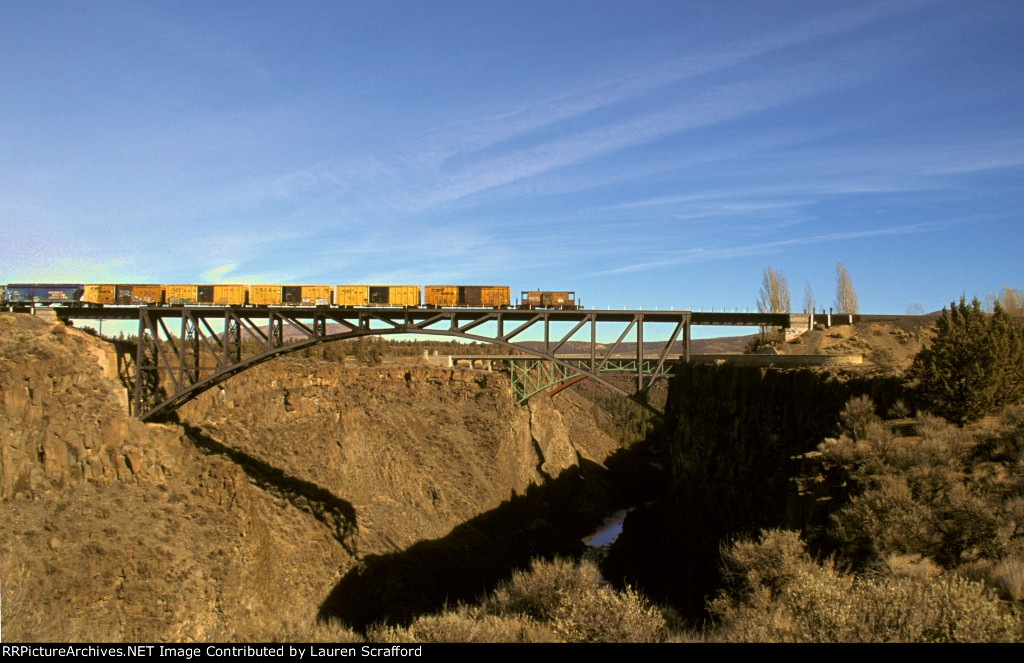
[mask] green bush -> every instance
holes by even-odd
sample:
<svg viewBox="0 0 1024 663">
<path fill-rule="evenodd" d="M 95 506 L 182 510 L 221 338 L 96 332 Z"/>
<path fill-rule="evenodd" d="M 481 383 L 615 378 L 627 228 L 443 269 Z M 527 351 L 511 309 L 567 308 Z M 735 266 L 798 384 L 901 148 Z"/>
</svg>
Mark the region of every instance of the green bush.
<svg viewBox="0 0 1024 663">
<path fill-rule="evenodd" d="M 918 380 L 918 393 L 927 409 L 959 425 L 975 421 L 1005 405 L 1019 402 L 1024 395 L 1024 330 L 1006 314 L 997 303 L 990 319 L 986 316 L 977 297 L 968 305 L 962 297 L 958 306 L 952 303 L 950 309 L 944 309 L 935 327 L 935 336 L 930 346 L 921 350 L 915 358 L 910 374 Z"/>
</svg>

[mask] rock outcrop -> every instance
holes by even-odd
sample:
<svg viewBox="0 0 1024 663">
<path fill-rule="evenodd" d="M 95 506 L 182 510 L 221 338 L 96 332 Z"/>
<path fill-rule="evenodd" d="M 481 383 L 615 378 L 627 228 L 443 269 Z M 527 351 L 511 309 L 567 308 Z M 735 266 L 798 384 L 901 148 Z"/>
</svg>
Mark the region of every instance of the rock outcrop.
<svg viewBox="0 0 1024 663">
<path fill-rule="evenodd" d="M 125 389 L 109 371 L 113 358 L 99 340 L 73 328 L 29 316 L 0 315 L 0 334 L 3 338 L 0 371 L 0 498 L 41 495 L 51 490 L 84 481 L 144 481 L 161 478 L 179 464 L 182 446 L 179 431 L 174 426 L 148 426 L 127 415 Z"/>
</svg>

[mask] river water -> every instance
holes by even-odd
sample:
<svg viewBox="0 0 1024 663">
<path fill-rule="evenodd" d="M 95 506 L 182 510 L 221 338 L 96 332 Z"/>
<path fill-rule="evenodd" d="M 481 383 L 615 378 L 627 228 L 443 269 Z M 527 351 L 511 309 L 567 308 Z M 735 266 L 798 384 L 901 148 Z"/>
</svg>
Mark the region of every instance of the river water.
<svg viewBox="0 0 1024 663">
<path fill-rule="evenodd" d="M 622 532 L 623 523 L 627 515 L 633 509 L 624 509 L 616 512 L 606 518 L 600 527 L 582 541 L 588 546 L 583 558 L 600 563 L 607 555 L 612 544 Z"/>
</svg>

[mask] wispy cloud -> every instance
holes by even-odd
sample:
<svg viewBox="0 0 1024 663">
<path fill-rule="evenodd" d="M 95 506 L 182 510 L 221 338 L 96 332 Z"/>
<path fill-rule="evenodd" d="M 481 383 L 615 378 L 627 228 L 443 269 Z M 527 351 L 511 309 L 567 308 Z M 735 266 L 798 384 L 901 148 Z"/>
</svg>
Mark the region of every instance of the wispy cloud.
<svg viewBox="0 0 1024 663">
<path fill-rule="evenodd" d="M 670 253 L 667 257 L 655 260 L 651 260 L 595 272 L 590 275 L 610 275 L 640 272 L 673 265 L 700 263 L 726 259 L 770 254 L 796 247 L 823 244 L 897 235 L 918 234 L 938 230 L 937 224 L 925 223 L 863 231 L 830 233 L 752 244 L 696 248 Z"/>
<path fill-rule="evenodd" d="M 876 4 L 839 11 L 827 16 L 812 18 L 792 26 L 750 41 L 719 44 L 715 49 L 664 62 L 638 71 L 632 71 L 617 77 L 579 86 L 575 90 L 552 97 L 539 97 L 515 110 L 454 124 L 435 134 L 439 166 L 444 167 L 445 160 L 469 155 L 558 124 L 569 124 L 587 117 L 598 110 L 622 105 L 659 89 L 677 86 L 686 81 L 725 70 L 783 49 L 858 29 L 866 24 L 911 10 L 917 3 L 909 3 L 899 6 L 889 3 Z"/>
<path fill-rule="evenodd" d="M 541 95 L 503 113 L 459 120 L 393 149 L 385 159 L 382 154 L 350 155 L 358 166 L 334 162 L 315 167 L 315 183 L 374 200 L 366 206 L 385 204 L 396 209 L 420 211 L 457 201 L 518 182 L 697 129 L 723 124 L 861 80 L 872 69 L 862 59 L 869 56 L 874 64 L 887 61 L 885 54 L 872 48 L 857 49 L 858 67 L 847 66 L 852 54 L 840 48 L 824 62 L 789 63 L 765 75 L 727 82 L 715 82 L 705 77 L 784 49 L 858 29 L 866 24 L 913 8 L 880 3 L 820 17 L 748 42 L 734 43 L 592 84 L 582 84 L 572 91 L 549 97 Z M 654 94 L 668 96 L 661 102 L 644 104 L 646 110 L 632 109 L 631 104 Z M 614 120 L 603 119 L 598 111 L 616 110 Z M 310 185 L 310 181 L 292 180 L 294 186 Z"/>
</svg>

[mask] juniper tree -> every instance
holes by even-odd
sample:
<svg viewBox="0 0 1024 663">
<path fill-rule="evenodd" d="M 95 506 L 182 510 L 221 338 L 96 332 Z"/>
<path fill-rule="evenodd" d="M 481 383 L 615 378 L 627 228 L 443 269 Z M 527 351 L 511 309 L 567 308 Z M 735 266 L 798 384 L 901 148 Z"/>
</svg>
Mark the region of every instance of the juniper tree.
<svg viewBox="0 0 1024 663">
<path fill-rule="evenodd" d="M 1024 394 L 1024 330 L 997 305 L 995 313 L 990 318 L 983 312 L 981 302 L 976 297 L 969 306 L 963 296 L 958 305 L 952 303 L 949 309 L 944 309 L 935 326 L 935 336 L 930 346 L 921 350 L 915 358 L 910 374 L 918 380 L 917 390 L 925 408 L 959 425 L 975 421 L 1005 405 L 1019 401 Z"/>
<path fill-rule="evenodd" d="M 1011 318 L 1001 304 L 996 302 L 989 323 L 989 341 L 996 360 L 993 378 L 993 397 L 997 407 L 1018 402 L 1024 397 L 1024 330 L 1019 323 Z"/>
</svg>

